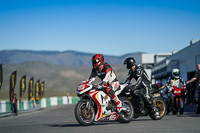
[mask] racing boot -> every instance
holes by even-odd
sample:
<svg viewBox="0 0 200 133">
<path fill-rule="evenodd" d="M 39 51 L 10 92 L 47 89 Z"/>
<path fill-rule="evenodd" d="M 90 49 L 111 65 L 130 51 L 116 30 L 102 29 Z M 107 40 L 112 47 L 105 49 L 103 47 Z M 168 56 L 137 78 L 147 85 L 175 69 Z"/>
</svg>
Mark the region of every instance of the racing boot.
<svg viewBox="0 0 200 133">
<path fill-rule="evenodd" d="M 151 98 L 149 98 L 145 97 L 145 100 L 147 104 L 147 107 L 151 110 L 150 113 L 155 114 L 157 116 L 159 116 L 159 114 L 158 110 L 155 106 Z"/>
<path fill-rule="evenodd" d="M 160 115 L 157 108 L 155 106 L 152 108 L 152 112 L 156 115 L 154 116 L 159 116 Z"/>
<path fill-rule="evenodd" d="M 117 107 L 117 112 L 120 113 L 122 108 L 122 103 L 121 102 L 116 95 L 114 95 L 112 96 L 113 100 L 114 102 L 115 100 Z"/>
</svg>

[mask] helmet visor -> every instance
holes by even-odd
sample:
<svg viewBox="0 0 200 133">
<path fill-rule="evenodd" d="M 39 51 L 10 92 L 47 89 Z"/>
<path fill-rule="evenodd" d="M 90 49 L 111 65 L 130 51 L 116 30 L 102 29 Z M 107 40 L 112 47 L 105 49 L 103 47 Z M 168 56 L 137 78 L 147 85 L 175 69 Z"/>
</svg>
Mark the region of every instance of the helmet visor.
<svg viewBox="0 0 200 133">
<path fill-rule="evenodd" d="M 127 64 L 126 68 L 129 69 L 131 69 L 133 65 L 129 64 Z"/>
<path fill-rule="evenodd" d="M 99 62 L 99 60 L 97 58 L 96 60 L 92 60 L 92 64 L 93 66 Z"/>
<path fill-rule="evenodd" d="M 176 71 L 178 72 L 174 72 L 172 73 L 176 76 L 179 76 L 180 72 Z"/>
</svg>

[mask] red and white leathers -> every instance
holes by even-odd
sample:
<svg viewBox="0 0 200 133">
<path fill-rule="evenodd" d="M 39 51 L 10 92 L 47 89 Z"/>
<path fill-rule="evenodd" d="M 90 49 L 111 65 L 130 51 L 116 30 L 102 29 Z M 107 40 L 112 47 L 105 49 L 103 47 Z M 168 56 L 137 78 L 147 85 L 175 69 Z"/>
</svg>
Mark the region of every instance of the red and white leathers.
<svg viewBox="0 0 200 133">
<path fill-rule="evenodd" d="M 117 106 L 117 111 L 120 112 L 121 110 L 121 102 L 115 94 L 115 90 L 119 87 L 119 83 L 117 79 L 117 77 L 113 70 L 112 71 L 112 67 L 107 63 L 105 62 L 103 63 L 97 67 L 93 67 L 91 74 L 89 78 L 89 79 L 94 78 L 97 76 L 101 79 L 102 83 L 100 84 L 105 87 L 105 90 L 108 95 L 116 102 Z"/>
<path fill-rule="evenodd" d="M 169 98 L 170 96 L 173 104 L 174 102 L 174 98 L 175 96 L 172 92 L 173 88 L 174 90 L 173 86 L 177 87 L 178 89 L 180 84 L 184 85 L 183 79 L 180 75 L 178 78 L 173 77 L 175 76 L 170 76 L 167 82 L 167 86 L 168 90 L 169 94 L 168 92 L 169 96 Z"/>
<path fill-rule="evenodd" d="M 178 87 L 179 87 L 180 82 L 183 86 L 184 84 L 183 79 L 180 75 L 179 78 L 175 78 L 172 76 L 171 75 L 168 79 L 167 83 L 169 91 L 170 93 L 173 89 L 173 86 Z"/>
</svg>

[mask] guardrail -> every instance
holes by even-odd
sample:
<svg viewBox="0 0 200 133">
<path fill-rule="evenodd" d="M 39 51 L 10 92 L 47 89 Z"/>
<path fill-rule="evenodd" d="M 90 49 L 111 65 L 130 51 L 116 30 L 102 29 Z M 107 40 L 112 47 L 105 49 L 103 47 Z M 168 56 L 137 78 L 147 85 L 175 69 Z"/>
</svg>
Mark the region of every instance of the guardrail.
<svg viewBox="0 0 200 133">
<path fill-rule="evenodd" d="M 18 101 L 18 111 L 20 112 L 27 111 L 31 110 L 29 111 L 36 109 L 40 109 L 45 108 L 50 106 L 54 106 L 68 104 L 74 104 L 78 102 L 79 100 L 79 98 L 78 97 L 74 97 L 68 96 L 70 97 L 64 96 L 62 97 L 56 97 L 44 98 L 40 100 L 39 99 L 36 103 L 36 101 Z M 9 101 L 0 101 L 0 115 L 3 114 L 7 113 L 11 113 L 11 105 Z"/>
</svg>

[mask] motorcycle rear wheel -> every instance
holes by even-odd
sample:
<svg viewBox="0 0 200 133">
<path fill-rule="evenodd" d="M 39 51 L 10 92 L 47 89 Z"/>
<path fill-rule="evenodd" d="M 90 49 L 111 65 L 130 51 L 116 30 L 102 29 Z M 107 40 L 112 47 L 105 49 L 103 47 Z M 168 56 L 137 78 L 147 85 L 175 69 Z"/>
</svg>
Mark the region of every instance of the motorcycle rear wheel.
<svg viewBox="0 0 200 133">
<path fill-rule="evenodd" d="M 88 126 L 91 125 L 94 120 L 95 116 L 95 112 L 93 106 L 90 106 L 89 110 L 86 106 L 87 104 L 88 101 L 89 103 L 89 100 L 80 100 L 76 105 L 74 112 L 75 114 L 76 119 L 79 123 L 80 124 L 84 126 Z"/>
<path fill-rule="evenodd" d="M 157 116 L 154 114 L 150 114 L 148 115 L 152 118 L 151 119 L 155 120 L 159 120 L 163 118 L 165 114 L 166 109 L 165 104 L 161 98 L 157 97 L 153 99 L 153 102 L 155 106 L 158 110 L 159 114 L 159 116 Z"/>
<path fill-rule="evenodd" d="M 129 99 L 125 97 L 120 97 L 122 98 L 119 98 L 122 103 L 122 108 L 126 108 L 126 111 L 122 110 L 119 114 L 118 121 L 121 123 L 129 123 L 132 119 L 134 115 L 134 110 L 132 104 Z"/>
</svg>

